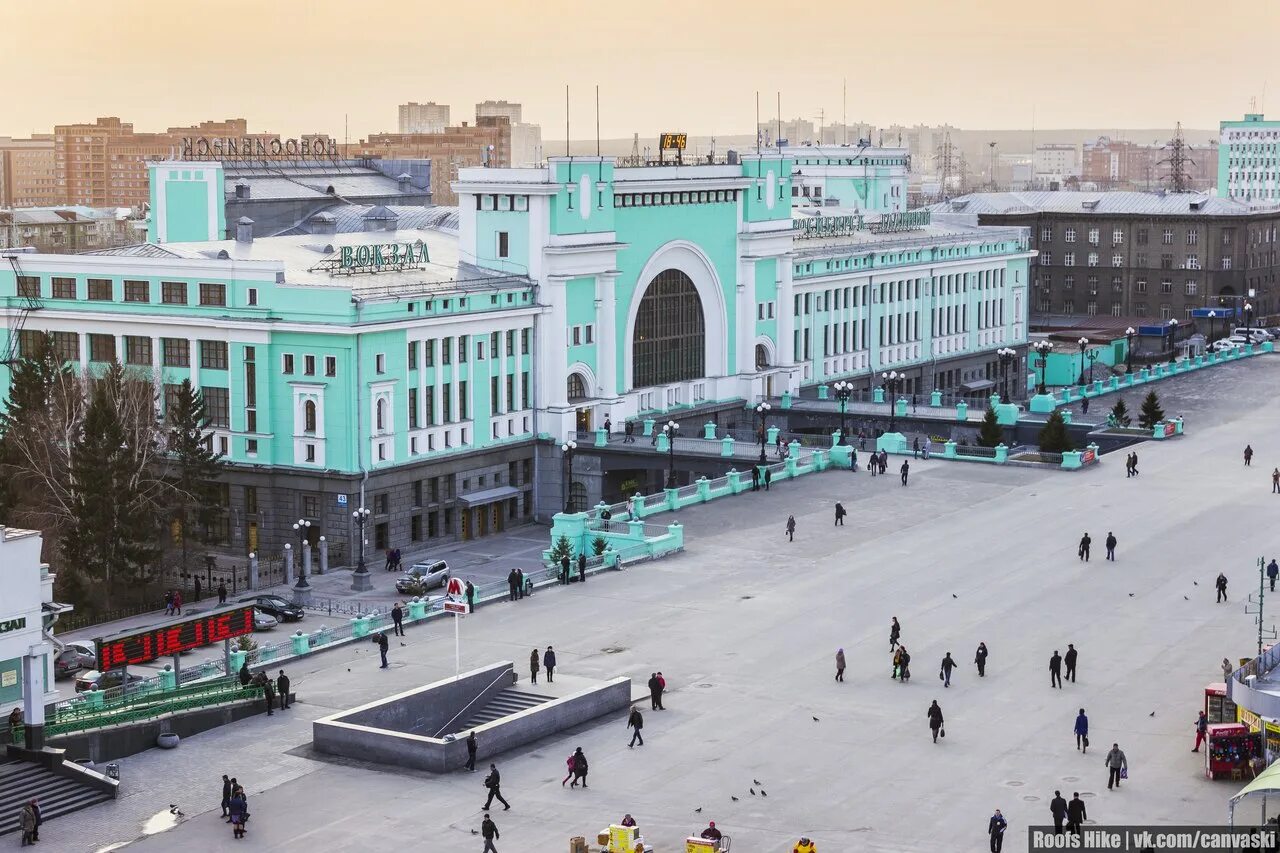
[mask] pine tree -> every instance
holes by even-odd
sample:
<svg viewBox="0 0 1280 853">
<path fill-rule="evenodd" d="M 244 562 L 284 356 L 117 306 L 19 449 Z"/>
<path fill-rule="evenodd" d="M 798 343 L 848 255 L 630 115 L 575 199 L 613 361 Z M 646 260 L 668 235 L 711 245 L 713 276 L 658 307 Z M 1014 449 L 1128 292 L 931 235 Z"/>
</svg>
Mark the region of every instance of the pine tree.
<svg viewBox="0 0 1280 853">
<path fill-rule="evenodd" d="M 1139 417 L 1139 426 L 1145 429 L 1152 429 L 1159 422 L 1165 419 L 1165 414 L 1160 406 L 1158 396 L 1155 391 L 1151 389 L 1142 402 Z"/>
<path fill-rule="evenodd" d="M 58 358 L 50 334 L 31 337 L 31 348 L 24 347 L 20 359 L 12 365 L 9 392 L 0 416 L 0 518 L 11 519 L 23 501 L 23 496 L 30 494 L 35 485 L 25 471 L 24 454 L 18 446 L 24 440 L 46 441 L 48 437 L 41 425 L 60 381 L 70 378 L 70 368 Z"/>
<path fill-rule="evenodd" d="M 1042 452 L 1051 453 L 1061 453 L 1071 451 L 1073 447 L 1065 422 L 1060 412 L 1055 409 L 1050 415 L 1039 434 L 1039 447 Z"/>
<path fill-rule="evenodd" d="M 224 467 L 221 459 L 212 449 L 212 435 L 208 428 L 208 418 L 202 394 L 186 378 L 167 401 L 166 428 L 167 449 L 170 459 L 170 482 L 174 491 L 172 502 L 174 520 L 179 524 L 183 570 L 188 569 L 188 543 L 193 538 L 205 542 L 209 541 L 209 524 L 220 510 L 216 482 Z"/>
<path fill-rule="evenodd" d="M 122 369 L 117 364 L 92 385 L 82 430 L 71 450 L 71 521 L 60 545 L 68 564 L 76 567 L 86 584 L 103 587 L 93 598 L 98 604 L 108 604 L 115 584 L 136 582 L 143 579 L 158 553 L 154 543 L 158 532 L 151 486 L 134 464 L 138 454 L 135 442 L 152 440 L 150 434 L 138 434 L 121 416 L 128 409 L 123 403 L 130 390 Z"/>
<path fill-rule="evenodd" d="M 593 551 L 596 556 L 602 555 L 608 547 L 608 542 L 602 537 L 597 537 L 593 540 L 592 545 Z"/>
<path fill-rule="evenodd" d="M 988 407 L 980 427 L 977 439 L 978 445 L 982 447 L 993 448 L 1004 442 L 1003 430 L 998 421 L 997 415 L 993 407 Z"/>
<path fill-rule="evenodd" d="M 1122 398 L 1117 400 L 1111 411 L 1112 417 L 1117 427 L 1130 427 L 1132 422 L 1131 417 L 1128 412 L 1127 407 Z"/>
<path fill-rule="evenodd" d="M 551 551 L 551 557 L 554 562 L 559 563 L 563 557 L 573 557 L 573 547 L 568 537 L 562 534 L 555 543 Z"/>
</svg>

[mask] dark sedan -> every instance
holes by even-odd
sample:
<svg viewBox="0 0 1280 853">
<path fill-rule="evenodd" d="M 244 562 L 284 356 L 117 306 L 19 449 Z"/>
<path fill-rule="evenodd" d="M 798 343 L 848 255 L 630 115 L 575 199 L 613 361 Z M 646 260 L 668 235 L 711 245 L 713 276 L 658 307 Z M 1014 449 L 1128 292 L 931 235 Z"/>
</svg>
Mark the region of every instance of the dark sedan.
<svg viewBox="0 0 1280 853">
<path fill-rule="evenodd" d="M 260 610 L 274 617 L 280 622 L 299 621 L 304 618 L 305 613 L 302 607 L 280 596 L 268 594 L 243 598 L 239 600 L 243 603 L 251 603 Z"/>
</svg>

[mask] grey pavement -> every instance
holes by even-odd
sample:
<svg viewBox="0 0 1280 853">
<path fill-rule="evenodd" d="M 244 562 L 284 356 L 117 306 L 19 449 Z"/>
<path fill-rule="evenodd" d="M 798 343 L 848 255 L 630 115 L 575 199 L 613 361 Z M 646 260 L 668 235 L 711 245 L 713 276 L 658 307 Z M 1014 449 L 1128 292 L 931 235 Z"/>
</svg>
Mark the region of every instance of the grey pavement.
<svg viewBox="0 0 1280 853">
<path fill-rule="evenodd" d="M 657 850 L 677 850 L 680 839 L 714 819 L 740 850 L 783 853 L 804 833 L 823 850 L 918 851 L 985 849 L 987 816 L 1001 807 L 1015 848 L 1027 825 L 1045 823 L 1054 788 L 1081 792 L 1096 823 L 1219 824 L 1237 784 L 1208 782 L 1190 748 L 1204 684 L 1221 679 L 1217 662 L 1254 651 L 1254 627 L 1242 604 L 1256 557 L 1277 551 L 1269 473 L 1280 457 L 1270 412 L 1274 362 L 1258 359 L 1240 366 L 1239 387 L 1256 393 L 1228 395 L 1181 440 L 1142 445 L 1142 477 L 1128 480 L 1116 459 L 1071 474 L 1027 468 L 913 461 L 911 482 L 833 471 L 682 511 L 688 549 L 679 555 L 481 611 L 461 624 L 463 668 L 508 658 L 522 665 L 532 647 L 554 644 L 566 676 L 643 680 L 660 668 L 671 686 L 663 713 L 645 710 L 645 746 L 628 750 L 624 715 L 599 721 L 498 757 L 510 812 L 496 811 L 501 850 L 558 850 L 630 812 Z M 481 773 L 438 776 L 321 759 L 310 751 L 310 719 L 453 673 L 453 626 L 437 622 L 411 629 L 403 645 L 392 644 L 390 670 L 378 670 L 374 646 L 345 646 L 289 668 L 299 700 L 294 709 L 189 738 L 175 751 L 154 750 L 122 761 L 123 797 L 45 826 L 45 850 L 80 851 L 129 842 L 138 851 L 203 851 L 231 846 L 230 829 L 218 819 L 218 774 L 237 775 L 250 791 L 249 845 L 268 851 L 360 851 L 416 840 L 434 850 L 480 850 Z M 899 617 L 916 675 L 907 686 L 889 679 L 889 617 Z M 1047 658 L 1070 641 L 1081 651 L 1078 681 L 1058 691 L 1048 687 Z M 564 757 L 581 745 L 592 763 L 589 791 L 561 788 Z M 1127 752 L 1131 776 L 1120 791 L 1107 792 L 1102 756 L 1114 740 Z M 143 826 L 172 802 L 186 814 L 173 829 L 143 838 Z M 1093 749 L 1083 757 L 1075 748 L 1071 725 L 1080 706 L 1090 714 Z M 936 697 L 945 713 L 947 738 L 931 743 L 924 711 Z M 960 665 L 948 690 L 935 679 L 935 665 L 949 651 Z M 1232 603 L 1215 605 L 1212 580 L 1221 569 L 1231 579 Z M 1086 529 L 1099 545 L 1088 565 L 1076 559 L 1076 541 Z M 991 649 L 986 678 L 978 679 L 970 661 L 979 640 Z M 1119 538 L 1118 562 L 1106 563 L 1100 544 L 1109 529 Z M 849 656 L 845 684 L 832 681 L 836 648 Z M 846 527 L 832 528 L 832 505 L 838 499 L 850 510 Z M 789 512 L 798 520 L 797 540 L 788 543 L 782 527 Z M 1253 468 L 1242 467 L 1238 451 L 1250 441 L 1256 452 Z M 748 794 L 753 779 L 762 780 L 768 799 Z"/>
</svg>

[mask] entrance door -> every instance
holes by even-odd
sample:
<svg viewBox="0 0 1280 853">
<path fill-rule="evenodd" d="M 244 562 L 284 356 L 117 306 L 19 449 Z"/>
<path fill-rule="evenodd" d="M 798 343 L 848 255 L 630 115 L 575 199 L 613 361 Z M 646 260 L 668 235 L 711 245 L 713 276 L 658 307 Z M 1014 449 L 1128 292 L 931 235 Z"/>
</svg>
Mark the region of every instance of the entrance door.
<svg viewBox="0 0 1280 853">
<path fill-rule="evenodd" d="M 494 532 L 502 532 L 505 527 L 504 521 L 503 502 L 499 501 L 491 505 L 490 510 L 492 517 L 492 528 Z"/>
<path fill-rule="evenodd" d="M 588 408 L 585 408 L 576 410 L 576 427 L 579 432 L 588 432 L 592 430 L 592 409 Z"/>
<path fill-rule="evenodd" d="M 459 514 L 461 519 L 461 539 L 465 541 L 472 539 L 471 518 L 471 511 L 467 509 L 462 509 Z"/>
<path fill-rule="evenodd" d="M 478 536 L 483 537 L 489 534 L 489 507 L 480 507 L 476 512 L 478 523 Z"/>
</svg>

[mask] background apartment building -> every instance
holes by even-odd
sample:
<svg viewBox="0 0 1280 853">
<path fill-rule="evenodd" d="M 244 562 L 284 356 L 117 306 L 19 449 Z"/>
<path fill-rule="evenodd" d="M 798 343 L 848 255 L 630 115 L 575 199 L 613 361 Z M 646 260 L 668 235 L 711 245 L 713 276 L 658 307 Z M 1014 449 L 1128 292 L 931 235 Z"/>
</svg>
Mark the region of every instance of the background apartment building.
<svg viewBox="0 0 1280 853">
<path fill-rule="evenodd" d="M 1081 188 L 1101 190 L 1137 190 L 1150 191 L 1171 187 L 1171 175 L 1173 168 L 1173 153 L 1170 146 L 1157 144 L 1145 145 L 1126 140 L 1116 140 L 1103 136 L 1083 146 L 1080 179 Z M 1185 145 L 1186 158 L 1183 163 L 1185 189 L 1196 192 L 1207 192 L 1216 184 L 1218 153 L 1212 146 Z"/>
<path fill-rule="evenodd" d="M 27 139 L 16 139 L 9 137 L 0 137 L 0 208 L 6 208 L 51 205 L 61 201 L 55 168 L 54 139 L 53 134 L 39 134 Z"/>
<path fill-rule="evenodd" d="M 933 206 L 935 214 L 965 216 L 982 225 L 1020 225 L 1030 227 L 1032 246 L 1038 253 L 1031 272 L 1033 323 L 1052 315 L 1074 315 L 1172 319 L 1190 319 L 1192 309 L 1237 303 L 1240 298 L 1249 298 L 1259 319 L 1280 314 L 1280 289 L 1276 280 L 1280 267 L 1280 207 L 1261 209 L 1226 199 L 1197 193 L 1065 192 L 975 193 Z"/>
<path fill-rule="evenodd" d="M 373 134 L 359 143 L 348 146 L 347 156 L 353 158 L 394 159 L 431 159 L 431 191 L 433 203 L 440 205 L 455 205 L 458 199 L 450 184 L 457 179 L 459 169 L 476 166 L 507 167 L 512 165 L 511 123 L 505 115 L 478 117 L 474 126 L 465 122 L 459 127 L 447 127 L 442 133 Z"/>
<path fill-rule="evenodd" d="M 1280 121 L 1266 121 L 1263 114 L 1245 114 L 1243 121 L 1224 121 L 1220 123 L 1220 135 L 1216 165 L 1218 193 L 1222 196 L 1242 201 L 1280 202 Z"/>
<path fill-rule="evenodd" d="M 450 121 L 450 107 L 446 104 L 440 104 L 430 101 L 424 104 L 414 102 L 398 105 L 398 130 L 399 134 L 442 133 Z"/>
<path fill-rule="evenodd" d="M 544 158 L 540 125 L 524 122 L 522 104 L 500 100 L 487 100 L 476 104 L 475 113 L 477 121 L 483 117 L 506 117 L 511 125 L 511 162 L 513 166 L 530 166 L 540 164 Z"/>
</svg>

